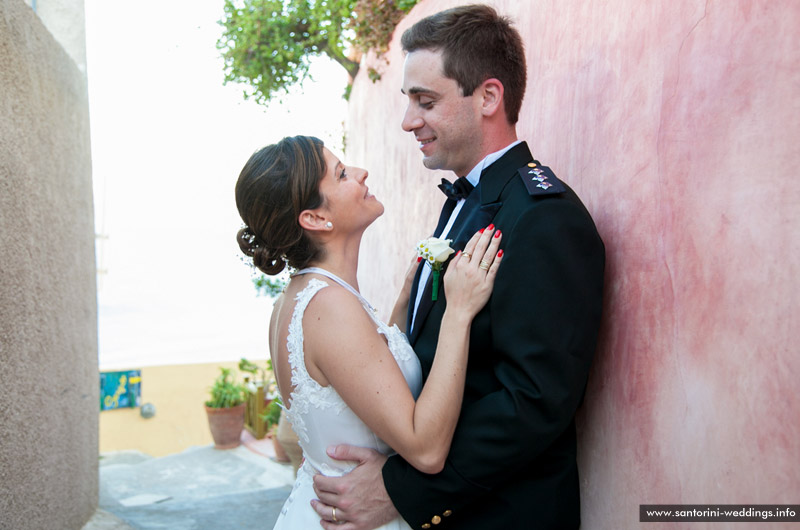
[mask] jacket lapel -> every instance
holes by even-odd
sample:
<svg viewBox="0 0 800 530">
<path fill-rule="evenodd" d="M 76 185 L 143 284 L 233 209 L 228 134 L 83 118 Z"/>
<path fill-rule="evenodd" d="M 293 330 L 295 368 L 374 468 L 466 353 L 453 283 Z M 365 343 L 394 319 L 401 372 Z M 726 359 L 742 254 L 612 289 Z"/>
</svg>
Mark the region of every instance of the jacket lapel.
<svg viewBox="0 0 800 530">
<path fill-rule="evenodd" d="M 432 299 L 432 275 L 429 276 L 423 291 L 422 297 L 418 306 L 416 316 L 409 340 L 412 345 L 415 343 L 422 325 L 435 302 Z M 450 246 L 456 251 L 463 250 L 466 240 L 459 247 L 453 235 L 459 233 L 459 226 L 470 212 L 474 210 L 479 201 L 480 196 L 476 188 L 467 198 L 459 214 L 449 232 L 448 239 L 454 239 Z M 435 237 L 439 237 L 451 214 L 454 208 L 456 201 L 451 201 L 454 203 L 445 217 L 443 209 L 443 215 L 435 233 Z M 443 292 L 443 283 L 442 278 L 449 262 L 444 264 L 440 277 L 439 287 Z M 415 279 L 415 285 L 418 284 L 418 279 L 421 273 L 421 267 L 427 264 L 422 263 Z M 410 301 L 409 324 L 411 321 L 413 308 Z M 416 294 L 414 291 L 412 300 L 416 300 Z"/>
<path fill-rule="evenodd" d="M 518 169 L 528 163 L 532 158 L 526 143 L 521 142 L 484 170 L 481 175 L 479 183 L 470 199 L 477 195 L 475 203 L 479 203 L 479 207 L 474 207 L 467 210 L 469 204 L 465 204 L 450 232 L 450 237 L 453 241 L 451 247 L 457 250 L 463 250 L 466 244 L 475 232 L 489 225 L 502 205 L 500 198 L 502 191 L 511 179 L 516 177 Z"/>
<path fill-rule="evenodd" d="M 419 280 L 423 269 L 426 265 L 424 262 L 419 264 L 412 286 L 407 314 L 406 329 L 411 329 L 414 313 L 414 307 L 418 291 Z M 437 226 L 434 232 L 434 237 L 439 237 L 457 204 L 457 201 L 453 199 L 447 199 L 442 208 Z M 409 335 L 409 340 L 413 345 L 412 335 Z M 421 299 L 420 305 L 423 304 Z"/>
<path fill-rule="evenodd" d="M 517 175 L 517 170 L 533 159 L 526 142 L 522 142 L 508 151 L 505 155 L 485 169 L 482 173 L 478 185 L 466 200 L 448 235 L 453 241 L 450 246 L 456 251 L 463 250 L 466 244 L 475 232 L 489 225 L 502 205 L 499 199 L 502 191 L 510 180 Z M 432 297 L 432 275 L 426 283 L 409 338 L 411 345 L 415 344 L 424 323 L 434 304 Z M 455 203 L 448 211 L 446 216 L 444 207 L 435 235 L 440 234 L 454 208 Z M 416 288 L 413 288 L 409 305 L 408 324 L 410 326 L 413 314 L 413 302 L 416 298 Z M 421 269 L 426 264 L 422 263 L 416 274 L 414 285 L 418 285 Z M 442 276 L 446 270 L 449 260 L 442 269 Z M 444 286 L 440 278 L 440 289 Z M 439 302 L 445 297 L 440 295 Z"/>
<path fill-rule="evenodd" d="M 446 225 L 451 215 L 457 204 L 457 201 L 453 199 L 447 199 L 444 204 L 441 211 L 439 220 L 436 228 L 434 232 L 434 237 L 438 237 L 441 233 Z"/>
</svg>

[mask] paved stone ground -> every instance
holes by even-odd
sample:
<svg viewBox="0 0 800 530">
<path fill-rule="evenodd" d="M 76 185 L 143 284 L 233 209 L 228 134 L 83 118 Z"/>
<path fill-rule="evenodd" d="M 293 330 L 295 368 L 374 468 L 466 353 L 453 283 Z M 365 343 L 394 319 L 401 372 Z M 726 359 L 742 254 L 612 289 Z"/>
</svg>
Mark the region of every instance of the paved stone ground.
<svg viewBox="0 0 800 530">
<path fill-rule="evenodd" d="M 134 530 L 134 527 L 132 527 L 111 513 L 99 508 L 98 509 L 88 523 L 84 527 L 84 529 L 95 530 Z"/>
<path fill-rule="evenodd" d="M 184 530 L 271 529 L 294 481 L 294 475 L 290 465 L 278 463 L 243 446 L 230 450 L 217 450 L 210 446 L 193 448 L 177 454 L 155 459 L 138 452 L 128 451 L 104 455 L 100 462 L 100 495 L 98 512 L 82 530 L 105 530 L 154 529 Z"/>
</svg>

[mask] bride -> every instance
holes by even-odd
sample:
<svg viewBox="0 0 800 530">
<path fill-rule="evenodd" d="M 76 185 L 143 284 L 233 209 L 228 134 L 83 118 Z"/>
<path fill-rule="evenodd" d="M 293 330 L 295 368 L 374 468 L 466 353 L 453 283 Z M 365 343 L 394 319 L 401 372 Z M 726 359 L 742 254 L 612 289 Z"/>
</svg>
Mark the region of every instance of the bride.
<svg viewBox="0 0 800 530">
<path fill-rule="evenodd" d="M 403 333 L 415 265 L 409 269 L 388 326 L 377 317 L 376 311 L 359 293 L 357 275 L 359 249 L 363 232 L 385 209 L 366 187 L 367 170 L 343 165 L 317 138 L 298 136 L 281 140 L 254 153 L 245 165 L 236 184 L 236 204 L 245 226 L 237 235 L 241 249 L 264 274 L 276 275 L 288 265 L 296 271 L 274 307 L 269 332 L 272 364 L 286 411 L 305 455 L 293 489 L 278 518 L 275 529 L 318 528 L 320 519 L 309 503 L 316 498 L 311 481 L 315 473 L 338 477 L 354 467 L 327 457 L 326 450 L 330 445 L 347 444 L 371 448 L 387 454 L 394 451 L 422 472 L 436 473 L 442 469 L 452 440 L 463 393 L 471 321 L 489 297 L 503 252 L 498 253 L 501 236 L 492 237 L 492 229 L 476 233 L 465 248 L 450 261 L 444 280 L 447 303 L 433 367 L 423 388 L 419 362 Z M 379 528 L 386 530 L 410 529 L 401 517 Z"/>
</svg>

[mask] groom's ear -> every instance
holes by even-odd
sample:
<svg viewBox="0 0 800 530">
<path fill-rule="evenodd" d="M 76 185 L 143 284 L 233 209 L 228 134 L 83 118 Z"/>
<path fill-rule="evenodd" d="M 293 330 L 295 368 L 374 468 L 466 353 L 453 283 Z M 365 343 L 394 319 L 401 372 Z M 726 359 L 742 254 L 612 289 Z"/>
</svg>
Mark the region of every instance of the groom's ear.
<svg viewBox="0 0 800 530">
<path fill-rule="evenodd" d="M 314 232 L 315 231 L 329 230 L 326 226 L 327 218 L 318 210 L 304 210 L 299 214 L 298 222 L 303 229 Z"/>
<path fill-rule="evenodd" d="M 476 89 L 479 93 L 481 97 L 481 111 L 483 115 L 488 117 L 495 115 L 499 110 L 504 110 L 503 105 L 504 87 L 501 81 L 495 78 L 490 78 L 485 81 Z"/>
</svg>

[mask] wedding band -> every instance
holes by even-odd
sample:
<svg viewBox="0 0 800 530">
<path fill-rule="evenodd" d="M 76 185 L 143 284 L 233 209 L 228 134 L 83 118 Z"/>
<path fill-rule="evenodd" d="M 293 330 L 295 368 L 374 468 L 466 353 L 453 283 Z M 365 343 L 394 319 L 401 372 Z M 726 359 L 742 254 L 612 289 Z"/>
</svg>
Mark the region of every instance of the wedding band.
<svg viewBox="0 0 800 530">
<path fill-rule="evenodd" d="M 470 253 L 464 252 L 462 253 L 463 259 L 465 259 L 468 261 L 470 261 L 471 255 Z"/>
<path fill-rule="evenodd" d="M 336 515 L 336 508 L 334 507 L 332 507 L 332 518 L 333 522 L 338 522 Z"/>
<path fill-rule="evenodd" d="M 488 271 L 491 265 L 491 264 L 485 261 L 486 260 L 481 260 L 479 267 L 482 270 Z"/>
</svg>

